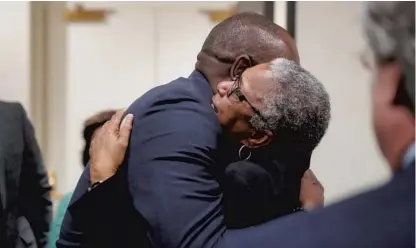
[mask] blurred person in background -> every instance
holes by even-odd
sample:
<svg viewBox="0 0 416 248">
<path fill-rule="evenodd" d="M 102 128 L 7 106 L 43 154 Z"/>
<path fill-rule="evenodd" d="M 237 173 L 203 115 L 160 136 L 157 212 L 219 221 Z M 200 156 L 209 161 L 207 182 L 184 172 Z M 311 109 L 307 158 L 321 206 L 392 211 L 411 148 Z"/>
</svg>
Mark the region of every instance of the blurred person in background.
<svg viewBox="0 0 416 248">
<path fill-rule="evenodd" d="M 114 110 L 107 110 L 96 114 L 87 119 L 84 123 L 83 135 L 84 143 L 84 147 L 82 155 L 82 165 L 85 167 L 90 159 L 89 152 L 90 147 L 92 139 L 94 135 L 104 124 L 106 122 L 111 119 L 111 117 L 117 112 Z M 55 217 L 51 225 L 51 230 L 49 236 L 49 248 L 56 248 L 56 240 L 58 239 L 61 226 L 65 213 L 73 193 L 74 192 L 70 192 L 65 194 L 59 202 Z"/>
<path fill-rule="evenodd" d="M 52 203 L 50 197 L 51 188 L 48 181 L 48 175 L 42 159 L 41 153 L 35 137 L 34 130 L 30 122 L 22 105 L 18 103 L 7 103 L 0 100 L 0 247 L 9 248 L 22 248 L 26 247 L 35 248 L 43 248 L 47 247 L 49 227 L 52 213 Z"/>
<path fill-rule="evenodd" d="M 201 247 L 233 248 L 272 247 L 298 248 L 305 247 L 382 247 L 414 247 L 415 243 L 415 117 L 414 113 L 415 62 L 415 2 L 367 2 L 364 23 L 369 52 L 364 58 L 364 65 L 373 73 L 372 98 L 374 128 L 380 149 L 390 166 L 393 176 L 391 180 L 382 186 L 320 210 L 292 215 L 260 225 L 245 229 L 229 231 L 214 242 L 204 243 Z M 102 132 L 97 139 L 96 154 L 113 162 L 123 156 L 131 127 L 118 129 L 118 125 L 108 126 L 110 132 Z M 111 194 L 108 184 L 104 184 L 87 194 L 95 198 L 95 204 L 101 204 L 101 212 L 108 212 L 103 217 L 117 210 L 105 206 L 104 202 L 123 200 L 116 194 Z M 101 169 L 101 174 L 106 176 L 109 170 L 104 162 L 103 166 L 97 164 L 96 169 Z M 107 151 L 105 157 L 99 149 Z M 175 246 L 165 245 L 166 248 Z M 119 132 L 123 134 L 120 139 Z M 101 190 L 107 187 L 107 191 Z"/>
</svg>

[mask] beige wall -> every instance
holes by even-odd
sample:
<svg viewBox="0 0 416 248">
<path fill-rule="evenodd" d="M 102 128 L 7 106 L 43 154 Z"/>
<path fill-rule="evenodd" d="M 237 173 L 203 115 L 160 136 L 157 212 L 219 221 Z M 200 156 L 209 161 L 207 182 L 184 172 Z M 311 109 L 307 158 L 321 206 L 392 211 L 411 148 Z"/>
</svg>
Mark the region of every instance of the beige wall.
<svg viewBox="0 0 416 248">
<path fill-rule="evenodd" d="M 2 2 L 0 5 L 0 38 L 1 42 L 0 47 L 0 99 L 14 101 L 18 99 L 30 113 L 30 38 L 30 2 Z"/>
<path fill-rule="evenodd" d="M 322 142 L 315 151 L 312 161 L 312 167 L 323 182 L 328 202 L 336 201 L 349 195 L 383 182 L 389 175 L 386 165 L 377 148 L 371 124 L 370 93 L 369 73 L 365 71 L 360 63 L 359 56 L 364 46 L 360 23 L 360 15 L 363 3 L 359 2 L 297 2 L 296 17 L 296 39 L 298 46 L 302 65 L 320 79 L 326 87 L 330 96 L 332 108 L 332 119 L 327 133 Z"/>
<path fill-rule="evenodd" d="M 0 49 L 0 99 L 8 101 L 18 101 L 23 105 L 29 117 L 36 128 L 36 136 L 43 151 L 44 148 L 43 129 L 42 102 L 35 100 L 37 96 L 41 96 L 44 89 L 43 84 L 44 80 L 43 75 L 43 60 L 44 32 L 42 24 L 43 20 L 43 9 L 38 7 L 42 4 L 33 4 L 33 2 L 0 2 L 0 38 L 1 42 Z"/>
</svg>

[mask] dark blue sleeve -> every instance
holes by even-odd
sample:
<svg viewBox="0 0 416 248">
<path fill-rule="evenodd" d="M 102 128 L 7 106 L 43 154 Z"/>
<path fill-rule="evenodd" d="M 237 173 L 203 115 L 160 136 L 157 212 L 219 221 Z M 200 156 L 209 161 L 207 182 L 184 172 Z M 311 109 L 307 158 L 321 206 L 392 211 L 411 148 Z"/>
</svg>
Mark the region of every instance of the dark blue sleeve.
<svg viewBox="0 0 416 248">
<path fill-rule="evenodd" d="M 202 109 L 201 104 L 191 100 L 179 100 L 174 104 L 166 105 L 162 108 L 156 104 L 148 109 L 142 118 L 135 119 L 131 137 L 127 160 L 129 187 L 134 203 L 135 208 L 141 213 L 150 225 L 150 236 L 156 247 L 196 247 L 213 246 L 225 231 L 221 206 L 222 194 L 217 181 L 213 176 L 213 172 L 218 168 L 214 161 L 215 154 L 220 127 L 212 110 Z M 134 104 L 127 111 L 137 116 Z"/>
<path fill-rule="evenodd" d="M 126 176 L 123 169 L 116 174 L 85 194 L 81 194 L 82 191 L 76 191 L 75 196 L 72 201 L 66 212 L 64 224 L 59 239 L 57 243 L 57 247 L 131 247 L 132 243 L 140 247 L 146 247 L 146 224 L 134 208 L 127 186 Z M 77 187 L 80 189 L 84 187 Z"/>
<path fill-rule="evenodd" d="M 67 210 L 62 223 L 58 240 L 55 245 L 60 248 L 80 247 L 83 241 L 84 235 L 84 226 L 79 222 L 83 219 L 79 216 L 72 216 L 71 212 Z M 87 191 L 90 184 L 89 181 L 89 165 L 87 165 L 82 174 L 80 178 L 73 194 L 71 200 L 69 204 L 69 208 L 83 196 Z M 101 199 L 105 201 L 105 198 Z"/>
</svg>

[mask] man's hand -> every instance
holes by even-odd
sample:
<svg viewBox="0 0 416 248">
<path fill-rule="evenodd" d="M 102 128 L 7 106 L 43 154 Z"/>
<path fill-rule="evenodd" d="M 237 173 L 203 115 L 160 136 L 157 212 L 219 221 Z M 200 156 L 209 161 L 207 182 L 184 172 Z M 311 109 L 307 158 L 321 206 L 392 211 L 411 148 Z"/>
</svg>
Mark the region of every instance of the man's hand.
<svg viewBox="0 0 416 248">
<path fill-rule="evenodd" d="M 321 207 L 324 205 L 324 189 L 322 185 L 311 170 L 309 168 L 304 174 L 301 181 L 300 200 L 305 210 L 312 210 L 316 208 Z"/>
<path fill-rule="evenodd" d="M 126 150 L 128 146 L 130 134 L 132 128 L 133 114 L 127 114 L 121 123 L 121 119 L 125 111 L 126 110 L 119 110 L 112 118 L 112 119 L 106 122 L 103 127 L 98 130 L 96 134 L 94 134 L 89 151 L 91 159 L 90 162 L 90 178 L 91 182 L 104 181 L 114 175 L 124 159 Z"/>
</svg>

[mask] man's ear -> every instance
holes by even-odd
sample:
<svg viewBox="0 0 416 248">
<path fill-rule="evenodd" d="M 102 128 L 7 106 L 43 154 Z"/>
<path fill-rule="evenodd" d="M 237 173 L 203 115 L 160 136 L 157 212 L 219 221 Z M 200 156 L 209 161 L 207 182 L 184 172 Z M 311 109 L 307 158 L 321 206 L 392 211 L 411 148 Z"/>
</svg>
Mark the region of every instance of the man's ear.
<svg viewBox="0 0 416 248">
<path fill-rule="evenodd" d="M 405 74 L 397 62 L 390 62 L 390 63 L 380 66 L 378 70 L 378 84 L 375 84 L 382 89 L 382 93 L 380 96 L 386 101 L 391 104 L 395 106 L 401 106 L 406 108 L 410 112 L 414 113 L 414 103 L 406 87 L 408 82 Z"/>
<path fill-rule="evenodd" d="M 248 55 L 244 54 L 242 55 L 240 55 L 234 62 L 230 70 L 230 76 L 232 80 L 234 80 L 240 75 L 248 68 L 252 67 L 253 65 L 252 61 Z"/>
<path fill-rule="evenodd" d="M 397 95 L 401 79 L 402 79 L 402 73 L 397 63 L 393 62 L 380 66 L 378 69 L 378 82 L 374 85 L 380 89 L 379 93 L 381 98 L 386 102 L 393 105 L 396 100 Z"/>
<path fill-rule="evenodd" d="M 410 110 L 411 110 L 412 113 L 414 113 L 414 100 L 411 99 L 414 98 L 410 96 L 409 91 L 406 87 L 406 78 L 404 74 L 402 74 L 402 75 L 398 81 L 397 84 L 398 84 L 397 87 L 396 95 L 394 99 L 393 104 L 400 106 L 403 106 Z"/>
<path fill-rule="evenodd" d="M 248 138 L 241 141 L 241 143 L 245 145 L 249 148 L 256 148 L 268 145 L 272 140 L 273 136 L 274 136 L 273 133 L 267 130 L 268 131 L 254 131 L 252 136 Z"/>
</svg>

